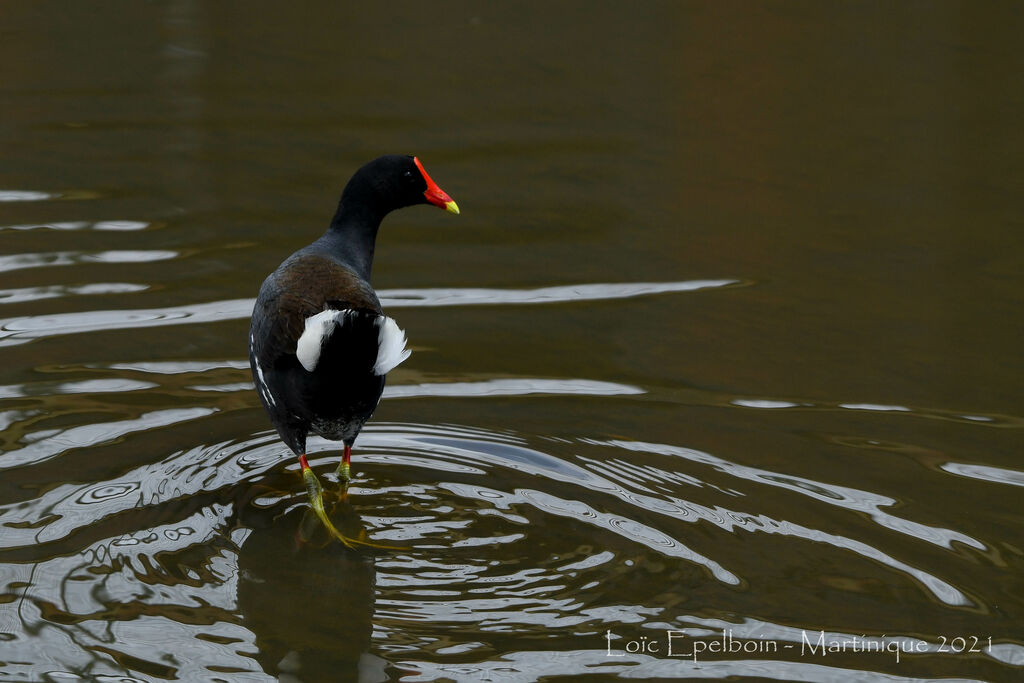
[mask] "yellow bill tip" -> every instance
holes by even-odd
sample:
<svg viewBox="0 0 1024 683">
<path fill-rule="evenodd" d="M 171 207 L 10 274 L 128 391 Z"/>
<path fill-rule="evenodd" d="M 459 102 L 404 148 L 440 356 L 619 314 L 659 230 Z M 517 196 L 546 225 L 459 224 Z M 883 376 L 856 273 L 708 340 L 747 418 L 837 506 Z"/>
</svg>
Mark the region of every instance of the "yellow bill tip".
<svg viewBox="0 0 1024 683">
<path fill-rule="evenodd" d="M 445 208 L 447 211 L 457 215 L 461 212 L 460 211 L 455 201 L 449 201 L 445 203 Z"/>
</svg>

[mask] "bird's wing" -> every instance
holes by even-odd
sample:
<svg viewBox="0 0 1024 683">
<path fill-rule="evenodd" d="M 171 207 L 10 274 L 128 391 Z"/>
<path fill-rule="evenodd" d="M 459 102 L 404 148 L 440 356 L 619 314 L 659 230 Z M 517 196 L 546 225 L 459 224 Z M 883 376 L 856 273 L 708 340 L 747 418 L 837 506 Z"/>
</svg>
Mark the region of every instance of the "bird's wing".
<svg viewBox="0 0 1024 683">
<path fill-rule="evenodd" d="M 306 320 L 326 310 L 361 310 L 381 314 L 380 303 L 371 287 L 346 267 L 329 258 L 316 255 L 299 255 L 288 260 L 264 282 L 253 318 L 253 336 L 254 352 L 260 360 L 271 365 L 278 365 L 284 357 L 295 357 L 297 344 L 305 329 Z"/>
</svg>

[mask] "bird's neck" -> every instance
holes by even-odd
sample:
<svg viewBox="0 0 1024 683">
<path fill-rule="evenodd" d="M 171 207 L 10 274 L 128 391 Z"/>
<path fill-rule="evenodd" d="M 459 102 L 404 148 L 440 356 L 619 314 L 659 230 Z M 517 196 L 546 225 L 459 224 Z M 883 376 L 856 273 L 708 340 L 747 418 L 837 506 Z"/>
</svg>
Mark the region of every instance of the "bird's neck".
<svg viewBox="0 0 1024 683">
<path fill-rule="evenodd" d="M 334 256 L 349 266 L 362 278 L 369 281 L 373 261 L 376 236 L 381 222 L 388 211 L 382 209 L 375 202 L 353 201 L 347 192 L 343 194 L 336 213 L 328 229 L 321 240 Z"/>
</svg>

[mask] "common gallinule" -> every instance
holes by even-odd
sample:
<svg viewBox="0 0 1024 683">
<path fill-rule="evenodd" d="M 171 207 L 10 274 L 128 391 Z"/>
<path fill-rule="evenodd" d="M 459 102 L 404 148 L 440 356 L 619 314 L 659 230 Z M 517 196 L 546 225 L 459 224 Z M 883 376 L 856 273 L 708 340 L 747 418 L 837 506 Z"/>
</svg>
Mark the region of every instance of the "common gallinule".
<svg viewBox="0 0 1024 683">
<path fill-rule="evenodd" d="M 337 476 L 345 483 L 350 479 L 351 448 L 363 424 L 372 416 L 382 394 L 386 374 L 409 356 L 405 335 L 392 318 L 385 316 L 370 280 L 376 235 L 382 220 L 390 211 L 417 204 L 431 204 L 459 214 L 457 204 L 431 180 L 416 156 L 388 155 L 367 163 L 356 172 L 345 187 L 330 226 L 320 238 L 291 255 L 263 282 L 252 314 L 249 345 L 251 370 L 259 397 L 279 435 L 298 458 L 313 509 L 330 532 L 348 544 L 351 540 L 336 532 L 324 509 L 321 487 L 305 456 L 307 434 L 312 433 L 344 442 L 344 452 Z"/>
</svg>

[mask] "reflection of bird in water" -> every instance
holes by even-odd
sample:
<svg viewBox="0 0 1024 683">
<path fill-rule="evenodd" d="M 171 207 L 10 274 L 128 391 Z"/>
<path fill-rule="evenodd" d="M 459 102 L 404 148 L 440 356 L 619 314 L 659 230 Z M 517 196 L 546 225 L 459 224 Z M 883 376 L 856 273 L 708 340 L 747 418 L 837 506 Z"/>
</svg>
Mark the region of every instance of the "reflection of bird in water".
<svg viewBox="0 0 1024 683">
<path fill-rule="evenodd" d="M 306 507 L 297 507 L 282 515 L 246 514 L 246 524 L 254 529 L 239 548 L 237 603 L 244 625 L 255 634 L 258 651 L 254 655 L 264 671 L 284 681 L 388 681 L 387 661 L 368 653 L 373 626 L 375 587 L 374 558 L 328 542 L 330 538 Z M 341 532 L 356 540 L 362 536 L 363 526 L 358 514 L 347 502 L 341 501 L 329 511 Z M 298 538 L 303 529 L 313 531 L 307 540 Z"/>
<path fill-rule="evenodd" d="M 327 528 L 347 545 L 354 541 L 335 530 L 324 511 L 321 485 L 305 460 L 306 438 L 310 432 L 344 443 L 344 455 L 337 473 L 344 483 L 350 478 L 350 454 L 355 438 L 376 407 L 383 390 L 386 373 L 408 357 L 404 332 L 385 314 L 369 281 L 377 232 L 384 217 L 393 210 L 417 204 L 430 203 L 458 214 L 457 204 L 432 181 L 417 158 L 392 154 L 367 163 L 354 174 L 343 191 L 336 213 L 327 231 L 316 241 L 291 255 L 263 282 L 252 315 L 250 337 L 250 365 L 258 394 L 278 434 L 299 458 L 312 507 Z"/>
</svg>

